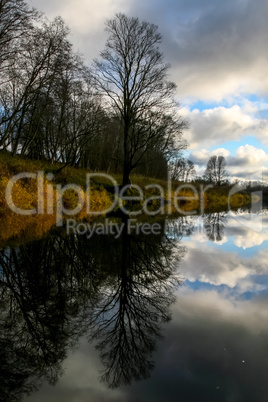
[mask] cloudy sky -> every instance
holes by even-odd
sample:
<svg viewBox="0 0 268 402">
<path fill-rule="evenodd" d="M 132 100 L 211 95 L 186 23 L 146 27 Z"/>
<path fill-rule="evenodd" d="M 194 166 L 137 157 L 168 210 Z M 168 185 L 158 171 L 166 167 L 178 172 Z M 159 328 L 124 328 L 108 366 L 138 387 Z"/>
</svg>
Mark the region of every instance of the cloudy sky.
<svg viewBox="0 0 268 402">
<path fill-rule="evenodd" d="M 89 64 L 104 47 L 106 37 L 104 26 L 106 20 L 113 17 L 118 11 L 158 25 L 160 33 L 163 35 L 162 48 L 166 61 L 171 64 L 170 77 L 177 85 L 177 97 L 181 104 L 181 113 L 190 120 L 190 129 L 185 133 L 189 143 L 188 156 L 202 170 L 212 152 L 226 156 L 229 171 L 233 177 L 251 179 L 261 178 L 262 171 L 266 177 L 268 173 L 268 53 L 266 42 L 268 35 L 268 0 L 227 0 L 223 2 L 219 0 L 101 0 L 45 0 L 27 0 L 30 4 L 42 11 L 50 18 L 61 15 L 71 29 L 71 39 L 75 49 L 84 54 L 86 60 Z"/>
</svg>

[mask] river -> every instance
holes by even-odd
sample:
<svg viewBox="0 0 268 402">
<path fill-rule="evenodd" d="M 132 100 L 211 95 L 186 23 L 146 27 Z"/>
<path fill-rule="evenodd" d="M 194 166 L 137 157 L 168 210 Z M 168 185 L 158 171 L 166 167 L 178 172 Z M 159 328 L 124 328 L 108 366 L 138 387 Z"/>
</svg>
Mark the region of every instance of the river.
<svg viewBox="0 0 268 402">
<path fill-rule="evenodd" d="M 1 313 L 0 330 L 0 397 L 1 401 L 50 402 L 99 402 L 103 401 L 126 402 L 182 402 L 207 401 L 238 402 L 267 401 L 268 389 L 268 361 L 265 356 L 268 349 L 268 214 L 266 209 L 260 211 L 223 212 L 166 220 L 159 223 L 160 231 L 156 234 L 139 234 L 127 231 L 128 218 L 123 218 L 124 228 L 117 238 L 111 234 L 99 235 L 95 234 L 89 239 L 84 235 L 74 234 L 67 236 L 64 230 L 53 231 L 42 239 L 0 250 L 1 281 L 0 306 Z"/>
</svg>

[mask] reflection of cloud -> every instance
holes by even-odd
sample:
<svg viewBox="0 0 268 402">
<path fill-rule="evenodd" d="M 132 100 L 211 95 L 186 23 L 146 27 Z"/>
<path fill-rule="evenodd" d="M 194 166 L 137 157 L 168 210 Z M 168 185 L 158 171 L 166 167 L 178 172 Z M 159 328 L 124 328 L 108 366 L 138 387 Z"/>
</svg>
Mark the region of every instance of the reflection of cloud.
<svg viewBox="0 0 268 402">
<path fill-rule="evenodd" d="M 60 378 L 56 386 L 54 387 L 44 384 L 38 394 L 33 393 L 27 400 L 27 402 L 48 402 L 84 402 L 89 400 L 93 402 L 108 401 L 115 402 L 124 400 L 122 391 L 118 390 L 113 390 L 112 396 L 106 385 L 99 381 L 99 370 L 102 368 L 98 354 L 93 345 L 89 345 L 87 340 L 83 338 L 78 349 L 67 358 L 64 364 L 65 367 L 68 367 L 63 377 Z"/>
<path fill-rule="evenodd" d="M 141 396 L 141 401 L 150 401 L 159 402 L 165 400 L 174 402 L 178 400 L 185 402 L 198 400 L 199 401 L 265 401 L 267 394 L 267 381 L 268 361 L 262 357 L 268 346 L 268 314 L 265 306 L 266 300 L 253 303 L 243 302 L 234 304 L 215 292 L 192 292 L 186 291 L 178 294 L 178 301 L 173 310 L 173 319 L 167 331 L 165 340 L 159 352 L 155 373 L 152 379 L 144 386 L 139 386 L 129 391 L 133 394 Z"/>
<path fill-rule="evenodd" d="M 191 282 L 195 282 L 197 280 L 201 282 L 217 286 L 226 285 L 231 288 L 233 288 L 239 284 L 243 278 L 247 277 L 249 273 L 247 268 L 242 264 L 238 255 L 234 253 L 226 253 L 221 250 L 202 244 L 202 248 L 195 248 L 197 247 L 194 243 L 186 256 L 184 263 L 182 263 L 180 270 L 182 275 Z"/>
<path fill-rule="evenodd" d="M 268 362 L 263 356 L 268 347 L 268 311 L 267 307 L 268 271 L 267 261 L 268 257 L 268 250 L 262 249 L 249 259 L 227 249 L 222 249 L 210 242 L 200 244 L 201 233 L 194 233 L 187 242 L 188 253 L 180 266 L 180 273 L 193 282 L 197 280 L 218 286 L 224 284 L 234 289 L 223 288 L 220 293 L 214 286 L 211 290 L 193 290 L 186 286 L 179 288 L 177 294 L 177 303 L 173 305 L 172 320 L 166 328 L 163 342 L 160 342 L 156 357 L 155 369 L 151 377 L 145 381 L 111 391 L 98 381 L 100 362 L 93 346 L 83 342 L 78 350 L 68 358 L 64 366 L 69 368 L 54 389 L 44 385 L 39 393 L 31 396 L 28 401 L 75 402 L 83 402 L 89 400 L 93 402 L 110 401 L 127 402 L 146 401 L 161 402 L 165 400 L 173 402 L 178 401 L 178 393 L 182 402 L 194 401 L 197 394 L 200 401 L 230 401 L 234 400 L 266 402 L 268 390 L 267 378 Z M 234 227 L 226 225 L 226 235 L 239 239 L 244 235 L 250 237 L 251 231 L 243 227 Z M 267 294 L 256 295 L 252 294 L 251 300 L 245 299 L 245 292 L 263 291 Z"/>
<path fill-rule="evenodd" d="M 193 233 L 195 234 L 191 235 L 191 241 L 194 241 L 200 243 L 207 243 L 208 240 L 206 235 L 203 233 Z M 214 243 L 218 245 L 222 245 L 224 244 L 228 241 L 228 237 L 224 235 L 221 240 L 213 240 L 213 244 Z"/>
<path fill-rule="evenodd" d="M 204 233 L 194 232 L 191 236 L 191 244 L 192 242 L 203 243 L 207 243 L 207 237 Z M 188 244 L 187 242 L 187 246 L 188 248 Z"/>
<path fill-rule="evenodd" d="M 261 245 L 263 242 L 268 240 L 268 232 L 263 233 L 259 233 L 251 231 L 249 233 L 248 231 L 243 235 L 241 235 L 235 236 L 234 240 L 234 244 L 238 247 L 245 249 Z"/>
<path fill-rule="evenodd" d="M 215 290 L 209 291 L 198 291 L 184 288 L 182 291 L 180 289 L 178 296 L 181 303 L 177 303 L 174 309 L 184 315 L 189 317 L 194 316 L 201 316 L 205 314 L 209 311 L 208 320 L 211 321 L 215 321 L 223 319 L 233 323 L 238 323 L 251 331 L 258 332 L 261 330 L 268 332 L 268 309 L 265 308 L 268 300 L 268 295 L 264 297 L 257 297 L 250 300 L 235 300 L 231 298 L 227 298 L 225 293 L 219 293 Z"/>
<path fill-rule="evenodd" d="M 206 244 L 193 241 L 195 237 L 192 237 L 190 242 L 187 243 L 188 252 L 183 263 L 181 264 L 180 271 L 183 277 L 193 283 L 197 281 L 214 286 L 220 286 L 224 285 L 235 290 L 237 297 L 243 296 L 246 291 L 258 292 L 266 288 L 266 283 L 260 283 L 256 280 L 252 280 L 253 276 L 259 277 L 263 275 L 268 275 L 268 268 L 267 263 L 268 251 L 261 250 L 249 259 L 242 256 L 235 252 L 229 252 L 218 247 L 211 243 Z M 248 233 L 248 242 L 252 236 L 252 231 L 244 229 L 237 234 L 231 233 L 234 238 L 234 244 L 242 242 L 243 236 Z M 227 231 L 227 238 L 231 232 Z M 266 233 L 265 237 L 268 237 Z"/>
<path fill-rule="evenodd" d="M 223 236 L 221 240 L 214 240 L 214 243 L 218 245 L 222 245 L 226 243 L 228 240 L 227 236 Z"/>
<path fill-rule="evenodd" d="M 228 216 L 232 224 L 236 226 L 236 234 L 238 234 L 242 233 L 245 238 L 249 237 L 255 233 L 260 233 L 264 234 L 265 223 L 265 219 L 264 218 L 263 213 L 258 214 L 250 212 L 251 211 L 245 212 L 240 212 L 242 213 L 230 211 Z M 230 230 L 234 230 L 234 228 L 230 229 L 229 227 L 228 230 L 230 233 Z M 253 206 L 254 208 L 254 203 Z"/>
<path fill-rule="evenodd" d="M 80 347 L 66 362 L 68 369 L 65 375 L 55 387 L 44 386 L 38 394 L 30 396 L 29 401 L 74 402 L 83 402 L 89 400 L 93 402 L 109 401 L 128 402 L 144 401 L 157 402 L 169 401 L 174 402 L 179 400 L 185 402 L 196 400 L 196 394 L 199 401 L 265 401 L 268 392 L 266 379 L 268 370 L 268 361 L 263 358 L 264 352 L 268 347 L 268 318 L 267 299 L 261 299 L 250 301 L 231 302 L 225 299 L 223 294 L 219 295 L 215 292 L 191 291 L 187 289 L 180 289 L 178 293 L 178 301 L 173 309 L 173 319 L 166 329 L 164 341 L 160 343 L 156 359 L 155 369 L 151 377 L 144 382 L 135 383 L 131 386 L 115 390 L 109 390 L 98 381 L 98 361 L 93 348 L 82 343 Z"/>
</svg>

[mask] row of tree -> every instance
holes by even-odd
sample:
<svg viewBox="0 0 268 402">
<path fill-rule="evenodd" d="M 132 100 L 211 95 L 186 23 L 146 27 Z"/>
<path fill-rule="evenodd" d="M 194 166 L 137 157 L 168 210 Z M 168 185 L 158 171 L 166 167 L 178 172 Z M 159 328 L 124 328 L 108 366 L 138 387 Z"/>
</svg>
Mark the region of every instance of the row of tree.
<svg viewBox="0 0 268 402">
<path fill-rule="evenodd" d="M 108 39 L 100 60 L 96 60 L 90 68 L 85 65 L 81 56 L 74 52 L 68 38 L 69 30 L 60 17 L 50 23 L 34 9 L 30 9 L 23 0 L 0 0 L 0 147 L 11 151 L 13 155 L 19 153 L 35 159 L 47 159 L 51 161 L 103 171 L 123 171 L 124 183 L 128 182 L 130 172 L 135 169 L 144 174 L 166 177 L 168 162 L 171 158 L 177 158 L 186 146 L 186 142 L 182 136 L 182 131 L 186 124 L 178 114 L 178 105 L 174 100 L 175 84 L 167 80 L 168 65 L 163 62 L 163 56 L 158 48 L 161 38 L 156 26 L 121 14 L 107 22 Z"/>
<path fill-rule="evenodd" d="M 174 161 L 170 161 L 169 168 L 171 175 L 172 180 L 176 180 L 180 181 L 187 182 L 195 180 L 202 181 L 219 185 L 221 185 L 228 182 L 228 174 L 226 168 L 226 160 L 224 156 L 218 155 L 220 156 L 214 155 L 209 158 L 207 163 L 206 168 L 202 177 L 197 178 L 195 167 L 193 162 L 185 158 L 180 158 Z"/>
<path fill-rule="evenodd" d="M 129 183 L 129 175 L 134 169 L 137 173 L 166 179 L 169 169 L 172 179 L 187 182 L 196 177 L 193 163 L 181 155 L 187 144 L 182 134 L 188 123 L 179 115 L 179 105 L 174 99 L 176 85 L 167 79 L 169 66 L 164 63 L 163 56 L 158 47 L 161 37 L 155 25 L 119 14 L 107 22 L 106 28 L 108 39 L 99 59 L 94 61 L 90 67 L 86 66 L 81 56 L 74 52 L 68 37 L 69 29 L 60 17 L 51 22 L 35 10 L 30 8 L 23 0 L 0 0 L 0 148 L 35 159 L 42 159 L 99 171 L 123 173 L 123 184 Z M 204 178 L 219 184 L 222 180 L 222 169 L 225 159 L 217 159 L 213 157 L 209 162 Z M 221 165 L 220 169 L 212 167 L 214 163 Z"/>
<path fill-rule="evenodd" d="M 61 162 L 73 165 L 80 163 L 86 165 L 92 163 L 101 164 L 105 150 L 103 144 L 110 145 L 114 142 L 114 129 L 107 130 L 107 126 L 113 127 L 114 119 L 104 112 L 98 96 L 94 93 L 91 83 L 90 73 L 84 64 L 80 56 L 73 52 L 72 47 L 67 38 L 69 31 L 60 17 L 50 23 L 34 10 L 30 9 L 22 0 L 1 0 L 0 15 L 1 20 L 0 31 L 0 85 L 0 125 L 1 131 L 0 144 L 1 148 L 10 149 L 13 155 L 17 153 L 37 159 L 47 159 L 53 162 Z M 96 139 L 98 142 L 99 160 L 93 162 L 90 156 L 97 150 L 92 148 Z"/>
</svg>

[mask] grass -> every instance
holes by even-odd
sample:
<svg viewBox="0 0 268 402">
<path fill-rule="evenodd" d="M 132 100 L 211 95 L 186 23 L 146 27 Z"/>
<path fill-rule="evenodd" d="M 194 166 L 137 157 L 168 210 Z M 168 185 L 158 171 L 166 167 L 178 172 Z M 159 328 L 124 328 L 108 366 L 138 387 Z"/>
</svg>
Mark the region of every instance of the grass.
<svg viewBox="0 0 268 402">
<path fill-rule="evenodd" d="M 85 199 L 86 181 L 86 173 L 94 173 L 84 169 L 78 169 L 70 167 L 64 167 L 60 164 L 51 164 L 45 161 L 35 161 L 18 156 L 12 157 L 8 152 L 0 151 L 0 238 L 3 243 L 9 239 L 20 238 L 26 234 L 34 238 L 41 237 L 59 221 L 58 211 L 61 210 L 60 205 L 67 210 L 72 210 L 79 205 L 79 195 Z M 159 211 L 163 201 L 164 207 L 164 215 L 171 214 L 178 216 L 178 206 L 183 214 L 189 214 L 200 207 L 199 200 L 194 198 L 194 192 L 188 188 L 179 188 L 185 183 L 173 182 L 168 185 L 167 181 L 132 174 L 131 179 L 133 186 L 125 192 L 123 196 L 139 196 L 138 192 L 134 185 L 138 185 L 142 191 L 142 199 L 130 201 L 119 199 L 116 207 L 113 212 L 115 217 L 121 204 L 129 211 L 139 211 L 146 204 L 149 211 Z M 48 205 L 52 205 L 53 212 L 42 214 L 35 214 L 26 216 L 17 214 L 11 211 L 7 204 L 5 192 L 9 181 L 14 175 L 24 172 L 37 173 L 39 170 L 44 172 L 44 209 L 47 213 Z M 114 197 L 113 185 L 109 179 L 100 175 L 93 178 L 90 183 L 90 210 L 96 212 L 105 210 L 113 203 Z M 23 179 L 16 182 L 13 188 L 12 199 L 17 207 L 30 210 L 34 208 L 38 211 L 39 207 L 37 193 L 38 195 L 36 179 Z M 231 186 L 221 186 L 210 189 L 204 194 L 203 208 L 207 211 L 223 210 L 228 208 L 228 194 Z M 250 202 L 250 194 L 234 194 L 231 198 L 231 207 L 236 208 Z M 90 221 L 95 218 L 86 211 L 86 204 L 73 217 L 80 221 L 86 219 Z M 73 183 L 80 187 L 79 193 L 72 190 L 67 190 L 62 194 L 61 190 L 63 186 Z M 162 187 L 162 201 L 159 197 L 160 193 L 157 187 L 145 188 L 152 184 Z M 111 175 L 120 186 L 121 182 L 121 175 Z M 144 212 L 140 219 L 156 219 L 156 217 L 149 217 Z M 46 173 L 53 173 L 53 179 L 46 179 Z M 200 193 L 201 189 L 201 184 L 196 183 L 196 191 Z M 182 198 L 176 202 L 178 196 Z"/>
</svg>

